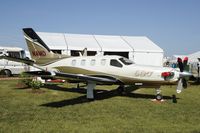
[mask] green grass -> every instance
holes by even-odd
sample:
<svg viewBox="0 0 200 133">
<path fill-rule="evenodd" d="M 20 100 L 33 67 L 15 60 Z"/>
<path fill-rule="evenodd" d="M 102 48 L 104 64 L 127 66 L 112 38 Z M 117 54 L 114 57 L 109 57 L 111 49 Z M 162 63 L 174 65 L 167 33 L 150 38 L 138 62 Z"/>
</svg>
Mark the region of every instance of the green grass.
<svg viewBox="0 0 200 133">
<path fill-rule="evenodd" d="M 96 96 L 97 100 L 91 102 L 86 100 L 84 90 L 72 89 L 77 86 L 72 84 L 67 84 L 56 86 L 51 85 L 42 89 L 45 93 L 32 93 L 30 89 L 17 89 L 17 81 L 0 81 L 0 132 L 6 132 L 4 133 L 15 132 L 48 132 L 85 133 L 93 132 L 98 133 L 124 133 L 133 132 L 138 133 L 142 132 L 151 133 L 185 133 L 200 133 L 200 86 L 191 86 L 182 93 L 176 95 L 178 103 L 173 103 L 171 97 L 175 92 L 175 86 L 162 86 L 162 94 L 166 97 L 166 102 L 160 103 L 151 102 L 151 98 L 154 98 L 155 89 L 140 89 L 132 93 L 122 96 L 118 95 L 115 91 L 105 91 L 99 92 Z M 117 86 L 98 86 L 96 90 L 113 90 Z"/>
</svg>

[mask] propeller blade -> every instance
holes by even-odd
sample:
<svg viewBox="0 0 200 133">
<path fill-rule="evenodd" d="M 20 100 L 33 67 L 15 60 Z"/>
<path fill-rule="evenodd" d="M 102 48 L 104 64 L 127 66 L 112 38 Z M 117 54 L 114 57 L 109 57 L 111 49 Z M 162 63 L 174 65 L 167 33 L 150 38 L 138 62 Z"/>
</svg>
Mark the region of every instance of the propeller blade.
<svg viewBox="0 0 200 133">
<path fill-rule="evenodd" d="M 183 84 L 182 79 L 181 77 L 178 82 L 177 88 L 176 91 L 177 93 L 181 93 L 183 88 Z"/>
<path fill-rule="evenodd" d="M 181 72 L 183 72 L 184 69 L 182 60 L 183 59 L 179 58 L 177 60 L 180 71 Z"/>
<path fill-rule="evenodd" d="M 185 57 L 183 61 L 183 65 L 184 71 L 186 69 L 188 62 L 188 57 Z"/>
<path fill-rule="evenodd" d="M 187 86 L 187 80 L 184 78 L 182 78 L 182 80 L 183 88 L 187 88 L 188 84 Z"/>
<path fill-rule="evenodd" d="M 185 57 L 183 61 L 181 60 L 183 59 L 179 58 L 177 60 L 179 67 L 180 71 L 179 75 L 179 79 L 177 87 L 177 91 L 176 89 L 177 93 L 178 93 L 182 92 L 183 88 L 187 88 L 187 80 L 185 79 L 190 79 L 188 78 L 192 76 L 192 74 L 191 73 L 185 70 L 187 66 L 188 62 L 188 57 Z"/>
</svg>

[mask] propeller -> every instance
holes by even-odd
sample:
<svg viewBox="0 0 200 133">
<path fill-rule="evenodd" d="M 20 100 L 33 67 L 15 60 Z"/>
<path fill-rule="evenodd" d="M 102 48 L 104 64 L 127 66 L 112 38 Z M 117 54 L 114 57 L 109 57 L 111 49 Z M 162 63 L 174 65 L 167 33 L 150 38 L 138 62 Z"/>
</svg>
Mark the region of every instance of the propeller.
<svg viewBox="0 0 200 133">
<path fill-rule="evenodd" d="M 183 61 L 181 60 L 183 59 L 179 58 L 177 60 L 180 71 L 178 84 L 177 87 L 177 91 L 176 89 L 177 93 L 179 93 L 184 89 L 182 88 L 187 88 L 187 82 L 186 78 L 191 76 L 193 75 L 185 70 L 188 62 L 188 57 L 185 57 Z"/>
</svg>

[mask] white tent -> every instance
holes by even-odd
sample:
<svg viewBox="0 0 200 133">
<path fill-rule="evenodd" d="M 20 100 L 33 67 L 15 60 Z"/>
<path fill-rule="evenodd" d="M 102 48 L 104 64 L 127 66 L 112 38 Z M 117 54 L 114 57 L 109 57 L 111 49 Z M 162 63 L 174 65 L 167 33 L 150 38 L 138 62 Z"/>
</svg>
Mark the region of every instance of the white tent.
<svg viewBox="0 0 200 133">
<path fill-rule="evenodd" d="M 192 54 L 189 55 L 189 60 L 190 58 L 191 62 L 198 62 L 200 58 L 200 51 L 196 52 Z"/>
<path fill-rule="evenodd" d="M 134 52 L 134 56 L 135 62 L 140 62 L 140 64 L 155 65 L 161 66 L 163 65 L 164 51 L 158 46 L 149 39 L 146 37 L 139 37 L 127 36 L 123 36 L 123 38 L 132 48 Z"/>
<path fill-rule="evenodd" d="M 162 66 L 163 62 L 163 54 L 164 54 L 163 50 L 149 39 L 146 37 L 124 36 L 120 36 L 100 35 L 96 35 L 76 34 L 54 33 L 38 32 L 37 33 L 41 38 L 49 47 L 50 49 L 55 50 L 59 50 L 63 51 L 60 53 L 65 54 L 72 55 L 72 51 L 80 51 L 84 49 L 85 47 L 89 51 L 94 51 L 98 54 L 103 54 L 101 55 L 110 54 L 112 55 L 115 54 L 121 55 L 127 57 L 135 62 L 135 63 L 145 65 Z"/>
<path fill-rule="evenodd" d="M 200 59 L 200 51 L 187 55 L 173 55 L 176 59 L 179 58 L 185 59 L 183 58 L 188 57 L 188 61 L 191 62 L 198 62 L 199 60 L 197 59 Z"/>
</svg>

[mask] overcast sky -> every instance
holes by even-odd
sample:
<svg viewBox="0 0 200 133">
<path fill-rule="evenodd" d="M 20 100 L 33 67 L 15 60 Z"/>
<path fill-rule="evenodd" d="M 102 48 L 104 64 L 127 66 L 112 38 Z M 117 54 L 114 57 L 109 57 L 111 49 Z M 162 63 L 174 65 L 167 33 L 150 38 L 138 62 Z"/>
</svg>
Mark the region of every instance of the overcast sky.
<svg viewBox="0 0 200 133">
<path fill-rule="evenodd" d="M 30 27 L 37 31 L 44 32 L 55 32 L 85 34 L 117 35 L 142 36 L 146 36 L 163 49 L 164 49 L 166 55 L 181 54 L 189 54 L 200 50 L 200 0 L 0 0 L 0 46 L 18 46 L 23 48 L 27 48 L 22 33 L 22 28 L 26 27 Z"/>
</svg>

